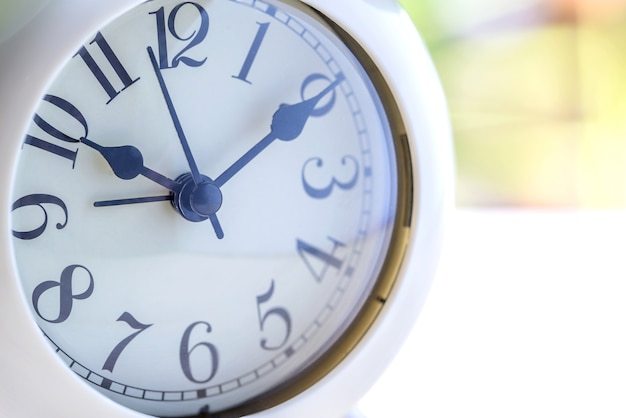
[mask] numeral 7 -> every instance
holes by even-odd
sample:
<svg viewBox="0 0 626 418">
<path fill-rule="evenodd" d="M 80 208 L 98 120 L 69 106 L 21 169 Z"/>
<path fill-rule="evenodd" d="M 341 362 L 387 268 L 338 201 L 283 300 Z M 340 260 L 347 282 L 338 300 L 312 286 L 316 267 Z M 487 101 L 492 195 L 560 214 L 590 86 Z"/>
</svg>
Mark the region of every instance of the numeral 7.
<svg viewBox="0 0 626 418">
<path fill-rule="evenodd" d="M 124 312 L 118 319 L 117 321 L 125 322 L 133 329 L 138 330 L 127 337 L 115 346 L 113 350 L 106 360 L 103 366 L 103 370 L 107 370 L 112 372 L 119 357 L 129 343 L 142 332 L 149 328 L 153 324 L 146 325 L 139 322 L 128 312 Z"/>
</svg>

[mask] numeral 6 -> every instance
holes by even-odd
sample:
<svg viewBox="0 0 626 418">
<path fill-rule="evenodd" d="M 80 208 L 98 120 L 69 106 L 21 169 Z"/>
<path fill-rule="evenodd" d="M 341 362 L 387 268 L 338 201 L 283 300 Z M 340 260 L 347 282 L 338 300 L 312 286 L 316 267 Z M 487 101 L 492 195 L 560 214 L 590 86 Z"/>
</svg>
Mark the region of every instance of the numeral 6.
<svg viewBox="0 0 626 418">
<path fill-rule="evenodd" d="M 217 349 L 213 344 L 206 342 L 201 342 L 197 343 L 190 348 L 189 346 L 192 334 L 195 328 L 203 326 L 205 327 L 207 333 L 211 333 L 212 329 L 210 323 L 199 321 L 192 324 L 185 330 L 180 346 L 180 352 L 179 352 L 181 368 L 186 378 L 192 382 L 200 384 L 206 383 L 214 378 L 218 370 L 219 359 Z M 205 379 L 196 378 L 192 372 L 192 355 L 196 350 L 204 348 L 208 351 L 210 370 L 208 377 Z"/>
</svg>

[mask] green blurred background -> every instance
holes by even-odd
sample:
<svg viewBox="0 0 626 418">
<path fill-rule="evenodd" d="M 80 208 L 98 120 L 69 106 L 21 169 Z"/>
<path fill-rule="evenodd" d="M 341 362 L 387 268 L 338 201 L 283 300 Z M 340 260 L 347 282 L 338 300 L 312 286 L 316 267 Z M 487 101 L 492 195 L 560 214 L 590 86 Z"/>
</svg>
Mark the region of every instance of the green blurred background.
<svg viewBox="0 0 626 418">
<path fill-rule="evenodd" d="M 483 207 L 496 206 L 603 209 L 626 207 L 626 33 L 626 0 L 400 0 L 413 19 L 428 47 L 441 77 L 450 110 L 457 154 L 457 204 L 461 207 Z"/>
</svg>

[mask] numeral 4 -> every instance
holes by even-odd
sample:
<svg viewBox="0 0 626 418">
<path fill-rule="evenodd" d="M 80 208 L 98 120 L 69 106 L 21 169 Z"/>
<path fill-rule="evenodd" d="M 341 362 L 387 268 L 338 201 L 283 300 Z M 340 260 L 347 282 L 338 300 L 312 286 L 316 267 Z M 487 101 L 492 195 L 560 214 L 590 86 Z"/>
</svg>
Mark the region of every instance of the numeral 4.
<svg viewBox="0 0 626 418">
<path fill-rule="evenodd" d="M 307 267 L 317 281 L 322 282 L 330 267 L 339 270 L 343 267 L 343 260 L 339 258 L 335 255 L 338 249 L 346 245 L 330 237 L 327 238 L 332 242 L 333 246 L 331 251 L 327 252 L 303 241 L 298 239 L 296 243 L 297 251 Z"/>
</svg>

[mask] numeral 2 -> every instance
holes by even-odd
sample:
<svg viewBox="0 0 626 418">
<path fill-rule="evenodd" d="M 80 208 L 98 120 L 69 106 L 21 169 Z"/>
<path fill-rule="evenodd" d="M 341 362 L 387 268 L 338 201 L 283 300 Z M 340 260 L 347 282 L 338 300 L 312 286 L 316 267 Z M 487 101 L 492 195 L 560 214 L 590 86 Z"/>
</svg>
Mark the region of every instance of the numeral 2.
<svg viewBox="0 0 626 418">
<path fill-rule="evenodd" d="M 96 44 L 116 74 L 123 87 L 120 89 L 115 88 L 112 83 L 91 54 L 86 47 L 82 47 L 75 56 L 80 56 L 105 91 L 109 97 L 108 104 L 124 90 L 140 79 L 139 77 L 135 79 L 131 77 L 118 58 L 107 41 L 99 31 L 94 39 L 89 45 Z"/>
</svg>

